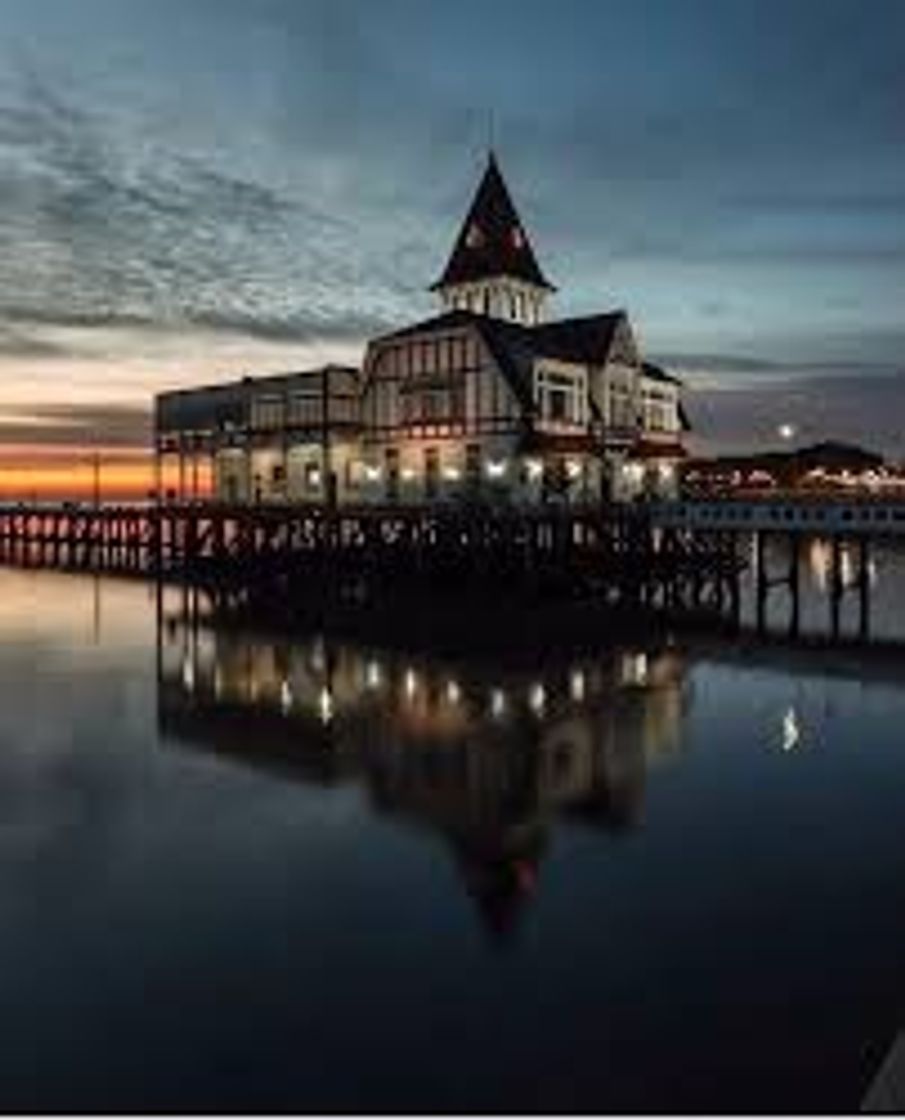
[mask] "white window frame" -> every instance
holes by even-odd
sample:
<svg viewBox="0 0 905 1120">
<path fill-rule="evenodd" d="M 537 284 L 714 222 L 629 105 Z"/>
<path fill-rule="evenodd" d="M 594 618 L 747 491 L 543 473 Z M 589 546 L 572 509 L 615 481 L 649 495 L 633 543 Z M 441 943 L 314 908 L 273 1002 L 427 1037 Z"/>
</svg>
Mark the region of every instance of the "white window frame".
<svg viewBox="0 0 905 1120">
<path fill-rule="evenodd" d="M 535 388 L 534 397 L 540 423 L 545 427 L 567 429 L 586 428 L 588 421 L 588 381 L 586 371 L 582 369 L 566 370 L 557 367 L 539 366 L 535 372 Z M 553 419 L 550 414 L 550 400 L 553 392 L 561 392 L 565 389 L 569 394 L 566 419 Z"/>
</svg>

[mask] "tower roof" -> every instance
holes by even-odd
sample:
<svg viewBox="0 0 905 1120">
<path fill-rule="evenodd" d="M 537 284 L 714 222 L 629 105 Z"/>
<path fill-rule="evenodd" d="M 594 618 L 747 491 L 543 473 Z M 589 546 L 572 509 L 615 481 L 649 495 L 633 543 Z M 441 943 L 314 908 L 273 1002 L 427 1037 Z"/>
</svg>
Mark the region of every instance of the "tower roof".
<svg viewBox="0 0 905 1120">
<path fill-rule="evenodd" d="M 551 290 L 555 290 L 540 270 L 530 243 L 492 150 L 485 171 L 441 278 L 433 285 L 432 289 L 505 275 Z"/>
</svg>

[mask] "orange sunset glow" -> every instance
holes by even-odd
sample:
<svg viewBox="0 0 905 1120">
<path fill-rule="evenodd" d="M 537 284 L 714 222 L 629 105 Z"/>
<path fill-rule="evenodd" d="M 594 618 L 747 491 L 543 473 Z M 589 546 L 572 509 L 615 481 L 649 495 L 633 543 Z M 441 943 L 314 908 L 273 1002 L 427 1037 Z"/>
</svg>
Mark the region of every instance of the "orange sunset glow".
<svg viewBox="0 0 905 1120">
<path fill-rule="evenodd" d="M 156 484 L 153 461 L 150 453 L 142 450 L 100 449 L 95 453 L 81 448 L 35 449 L 29 454 L 23 454 L 23 448 L 17 448 L 13 454 L 0 454 L 0 501 L 38 500 L 43 501 L 66 500 L 92 500 L 96 493 L 102 501 L 139 501 L 148 498 Z M 161 484 L 162 491 L 176 490 L 180 484 L 176 463 L 168 462 L 163 465 Z M 198 493 L 205 496 L 210 490 L 210 467 L 206 464 L 198 464 Z M 186 482 L 190 486 L 192 476 L 188 471 Z"/>
</svg>

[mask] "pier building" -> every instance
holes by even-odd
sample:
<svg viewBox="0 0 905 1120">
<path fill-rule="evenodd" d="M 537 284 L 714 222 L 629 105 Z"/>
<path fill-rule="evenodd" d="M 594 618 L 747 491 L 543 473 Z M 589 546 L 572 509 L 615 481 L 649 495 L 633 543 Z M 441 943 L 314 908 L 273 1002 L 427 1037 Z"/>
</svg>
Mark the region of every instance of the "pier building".
<svg viewBox="0 0 905 1120">
<path fill-rule="evenodd" d="M 496 159 L 492 153 L 441 276 L 433 285 L 440 313 L 369 341 L 360 370 L 339 366 L 161 394 L 155 407 L 155 447 L 158 463 L 173 455 L 179 463 L 179 497 L 199 496 L 199 476 L 210 477 L 212 497 L 230 503 L 324 502 L 329 504 L 422 503 L 590 504 L 644 495 L 675 496 L 687 425 L 680 381 L 644 358 L 627 312 L 619 308 L 577 318 L 550 319 L 548 306 L 555 290 L 542 271 Z"/>
<path fill-rule="evenodd" d="M 155 402 L 155 456 L 159 481 L 166 460 L 178 462 L 178 497 L 182 500 L 199 497 L 203 492 L 229 504 L 264 503 L 347 503 L 355 498 L 361 438 L 359 371 L 349 367 L 329 365 L 316 369 L 241 380 L 159 395 Z"/>
</svg>

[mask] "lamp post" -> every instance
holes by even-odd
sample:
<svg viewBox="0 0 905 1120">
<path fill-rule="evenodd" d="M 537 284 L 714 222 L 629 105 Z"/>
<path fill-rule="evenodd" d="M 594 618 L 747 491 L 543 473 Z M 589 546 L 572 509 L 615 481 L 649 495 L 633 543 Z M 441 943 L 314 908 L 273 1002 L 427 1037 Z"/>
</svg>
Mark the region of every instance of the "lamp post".
<svg viewBox="0 0 905 1120">
<path fill-rule="evenodd" d="M 99 508 L 101 503 L 101 482 L 100 478 L 101 464 L 101 459 L 100 452 L 96 450 L 92 456 L 92 480 L 93 502 L 95 508 Z"/>
</svg>

